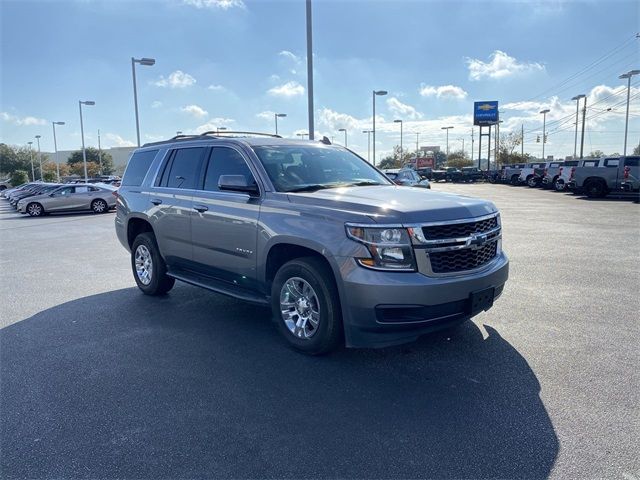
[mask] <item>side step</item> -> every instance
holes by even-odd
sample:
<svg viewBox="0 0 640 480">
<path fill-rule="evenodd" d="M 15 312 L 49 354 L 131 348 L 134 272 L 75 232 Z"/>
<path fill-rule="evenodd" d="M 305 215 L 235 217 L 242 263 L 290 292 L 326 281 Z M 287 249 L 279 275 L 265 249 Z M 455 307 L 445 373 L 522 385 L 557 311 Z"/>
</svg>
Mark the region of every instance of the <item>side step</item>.
<svg viewBox="0 0 640 480">
<path fill-rule="evenodd" d="M 167 271 L 167 275 L 183 282 L 225 295 L 256 304 L 267 306 L 270 304 L 269 298 L 260 294 L 204 275 L 188 270 L 173 268 Z"/>
</svg>

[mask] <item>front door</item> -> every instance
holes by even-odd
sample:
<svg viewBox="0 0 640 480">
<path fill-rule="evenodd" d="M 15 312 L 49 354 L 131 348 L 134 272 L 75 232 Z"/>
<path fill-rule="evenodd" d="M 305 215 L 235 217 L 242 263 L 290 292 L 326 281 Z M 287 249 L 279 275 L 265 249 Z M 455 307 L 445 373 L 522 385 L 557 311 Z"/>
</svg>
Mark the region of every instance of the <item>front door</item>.
<svg viewBox="0 0 640 480">
<path fill-rule="evenodd" d="M 194 261 L 202 272 L 208 275 L 244 288 L 255 289 L 256 277 L 256 260 L 257 226 L 261 201 L 259 196 L 227 191 L 221 191 L 218 187 L 218 182 L 221 175 L 244 175 L 250 183 L 255 183 L 255 178 L 243 154 L 236 148 L 219 146 L 212 148 L 204 171 L 204 181 L 200 191 L 194 195 L 191 227 L 192 233 Z"/>
</svg>

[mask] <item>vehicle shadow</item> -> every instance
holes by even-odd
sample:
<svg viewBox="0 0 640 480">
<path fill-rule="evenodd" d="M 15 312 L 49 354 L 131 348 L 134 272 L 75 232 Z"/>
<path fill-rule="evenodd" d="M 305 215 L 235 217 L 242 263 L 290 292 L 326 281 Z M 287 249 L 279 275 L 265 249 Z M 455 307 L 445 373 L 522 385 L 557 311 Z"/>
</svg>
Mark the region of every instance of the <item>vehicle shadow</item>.
<svg viewBox="0 0 640 480">
<path fill-rule="evenodd" d="M 431 335 L 409 346 L 376 350 L 343 350 L 321 358 L 302 355 L 288 349 L 271 324 L 268 310 L 180 284 L 165 298 L 149 298 L 130 288 L 82 298 L 48 309 L 0 331 L 2 412 L 0 423 L 3 478 L 98 478 L 197 478 L 547 478 L 558 454 L 559 444 L 552 423 L 539 396 L 540 385 L 525 359 L 494 329 L 484 325 L 488 337 L 471 321 L 452 331 Z"/>
</svg>

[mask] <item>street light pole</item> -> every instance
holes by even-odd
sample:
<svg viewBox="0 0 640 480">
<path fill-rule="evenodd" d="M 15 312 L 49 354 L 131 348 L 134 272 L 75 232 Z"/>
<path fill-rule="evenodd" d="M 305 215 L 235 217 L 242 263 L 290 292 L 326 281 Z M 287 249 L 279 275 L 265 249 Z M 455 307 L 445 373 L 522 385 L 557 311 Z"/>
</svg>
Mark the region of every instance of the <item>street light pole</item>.
<svg viewBox="0 0 640 480">
<path fill-rule="evenodd" d="M 581 140 L 580 159 L 583 159 L 584 136 L 585 131 L 586 117 L 587 101 L 587 97 L 584 98 L 582 121 Z"/>
<path fill-rule="evenodd" d="M 628 125 L 630 102 L 630 94 L 631 80 L 632 76 L 640 74 L 640 70 L 632 70 L 628 72 L 619 76 L 619 79 L 628 79 L 627 92 L 626 109 L 625 128 L 624 141 L 623 156 L 626 156 L 627 146 Z"/>
<path fill-rule="evenodd" d="M 135 116 L 136 126 L 137 142 L 137 146 L 140 147 L 140 139 L 139 118 L 138 107 L 137 92 L 136 77 L 135 64 L 138 63 L 145 66 L 153 66 L 155 63 L 155 59 L 150 58 L 146 58 L 136 59 L 131 56 L 132 77 L 133 81 L 134 100 Z M 86 177 L 86 171 L 85 174 Z"/>
<path fill-rule="evenodd" d="M 373 165 L 376 166 L 376 117 L 375 108 L 376 104 L 375 100 L 377 95 L 382 96 L 386 95 L 389 92 L 382 90 L 378 90 L 380 91 L 373 90 L 372 94 L 373 100 L 373 126 L 372 130 L 373 136 Z"/>
<path fill-rule="evenodd" d="M 579 110 L 579 103 L 580 99 L 587 97 L 583 94 L 579 94 L 581 95 L 574 96 L 571 100 L 576 101 L 576 111 L 575 130 L 574 147 L 574 151 L 573 158 L 575 159 L 577 155 L 577 146 L 578 128 L 579 120 L 578 122 Z"/>
<path fill-rule="evenodd" d="M 274 114 L 275 122 L 275 134 L 278 135 L 278 117 L 283 118 L 287 116 L 287 114 L 281 113 L 276 113 Z"/>
<path fill-rule="evenodd" d="M 35 172 L 33 160 L 32 147 L 33 142 L 27 142 L 29 149 L 31 165 L 32 173 L 32 181 L 35 181 Z"/>
<path fill-rule="evenodd" d="M 315 138 L 314 123 L 314 115 L 313 70 L 313 57 L 312 34 L 312 9 L 311 0 L 306 0 L 306 26 L 307 48 L 307 67 L 308 113 L 308 123 L 309 139 L 312 140 Z"/>
<path fill-rule="evenodd" d="M 42 163 L 41 151 L 40 146 L 40 141 L 41 135 L 36 135 L 35 137 L 37 141 L 38 151 L 38 156 L 40 172 L 40 179 L 43 180 Z"/>
<path fill-rule="evenodd" d="M 95 101 L 79 101 L 80 122 L 81 128 L 82 149 L 84 168 L 84 174 L 85 182 L 88 182 L 87 166 L 86 153 L 84 138 L 83 121 L 82 109 L 82 105 L 92 106 L 95 105 Z"/>
<path fill-rule="evenodd" d="M 100 132 L 100 131 L 98 128 L 98 153 L 99 159 L 100 173 L 102 176 L 103 172 L 102 164 L 101 151 Z"/>
<path fill-rule="evenodd" d="M 420 133 L 419 132 L 415 132 L 416 134 L 416 158 L 418 157 L 419 149 L 419 137 Z"/>
<path fill-rule="evenodd" d="M 400 125 L 400 160 L 402 163 L 403 159 L 403 120 L 401 119 L 398 119 L 394 120 L 394 123 L 399 123 Z"/>
<path fill-rule="evenodd" d="M 55 126 L 58 125 L 65 125 L 65 122 L 59 121 L 54 121 L 53 123 L 52 121 L 53 133 L 54 143 L 55 159 L 56 163 L 57 181 L 60 182 L 59 162 L 57 145 L 56 132 Z"/>
<path fill-rule="evenodd" d="M 371 163 L 370 156 L 370 135 L 372 131 L 370 130 L 365 130 L 361 132 L 367 134 L 368 141 L 367 139 L 367 143 L 368 147 L 367 154 L 367 160 L 370 164 Z"/>
<path fill-rule="evenodd" d="M 450 129 L 454 128 L 453 126 L 449 126 L 447 127 L 441 127 L 441 129 L 446 130 L 446 151 L 447 159 L 448 161 L 449 153 L 449 148 L 448 133 Z"/>
<path fill-rule="evenodd" d="M 344 143 L 345 149 L 348 146 L 347 141 L 347 129 L 345 128 L 341 128 L 337 131 L 342 132 L 344 132 Z"/>
<path fill-rule="evenodd" d="M 549 108 L 544 110 L 540 111 L 539 113 L 543 114 L 543 128 L 542 149 L 542 159 L 544 162 L 545 158 L 545 154 L 546 134 L 546 114 L 550 112 Z"/>
</svg>

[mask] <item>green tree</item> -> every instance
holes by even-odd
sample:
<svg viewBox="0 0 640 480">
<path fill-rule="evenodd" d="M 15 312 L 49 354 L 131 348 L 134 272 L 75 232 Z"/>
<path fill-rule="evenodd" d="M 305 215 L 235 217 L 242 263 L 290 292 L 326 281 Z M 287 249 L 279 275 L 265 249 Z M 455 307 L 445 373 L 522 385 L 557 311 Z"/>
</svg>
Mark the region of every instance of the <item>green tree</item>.
<svg viewBox="0 0 640 480">
<path fill-rule="evenodd" d="M 592 151 L 588 156 L 594 158 L 598 158 L 606 156 L 604 152 L 600 150 L 594 150 L 596 151 Z"/>
<path fill-rule="evenodd" d="M 399 168 L 408 163 L 409 163 L 414 155 L 410 152 L 405 149 L 403 151 L 401 155 L 401 153 L 399 144 L 393 147 L 392 154 L 382 159 L 378 167 L 382 169 Z"/>
<path fill-rule="evenodd" d="M 101 156 L 98 149 L 91 147 L 85 148 L 87 163 L 91 162 L 98 165 L 98 170 L 95 174 L 111 175 L 114 169 L 112 156 L 107 152 L 101 151 Z M 74 152 L 68 157 L 67 164 L 74 170 L 74 165 L 83 163 L 83 158 L 82 149 Z"/>
<path fill-rule="evenodd" d="M 11 175 L 14 171 L 21 170 L 27 172 L 30 178 L 31 176 L 32 166 L 32 158 L 33 160 L 34 170 L 36 170 L 36 178 L 39 178 L 39 163 L 37 157 L 37 153 L 25 146 L 15 146 L 4 144 L 0 144 L 0 173 L 3 177 Z"/>
<path fill-rule="evenodd" d="M 450 153 L 446 163 L 446 167 L 451 167 L 460 168 L 473 165 L 473 161 L 467 156 L 466 152 L 461 150 L 455 151 Z"/>
<path fill-rule="evenodd" d="M 16 170 L 11 173 L 10 181 L 13 186 L 17 186 L 27 182 L 29 181 L 29 177 L 26 171 L 22 170 Z"/>
<path fill-rule="evenodd" d="M 70 173 L 84 178 L 84 162 L 77 162 L 70 165 L 69 166 Z M 87 161 L 87 173 L 88 177 L 94 177 L 100 174 L 100 167 L 98 163 L 91 161 Z"/>
</svg>

